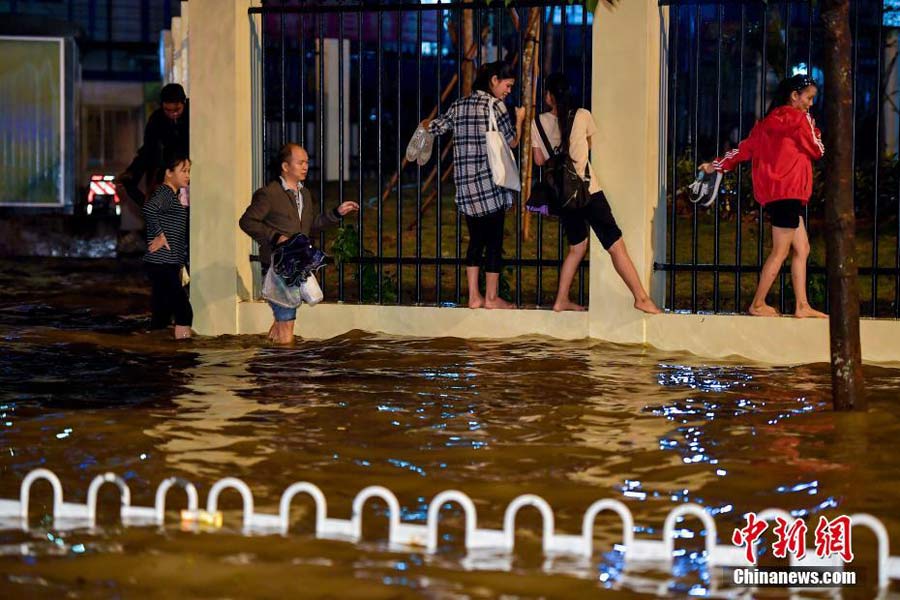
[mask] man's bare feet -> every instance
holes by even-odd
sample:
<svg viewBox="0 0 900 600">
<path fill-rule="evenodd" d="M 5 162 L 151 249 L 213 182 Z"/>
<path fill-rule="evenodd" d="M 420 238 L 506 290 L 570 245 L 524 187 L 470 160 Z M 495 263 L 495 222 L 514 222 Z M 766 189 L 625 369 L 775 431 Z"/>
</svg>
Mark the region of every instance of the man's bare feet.
<svg viewBox="0 0 900 600">
<path fill-rule="evenodd" d="M 808 305 L 797 305 L 794 316 L 797 318 L 828 318 L 828 315 L 825 313 L 814 309 Z"/>
<path fill-rule="evenodd" d="M 174 336 L 176 340 L 189 339 L 192 337 L 192 332 L 190 326 L 185 326 L 175 325 L 174 332 Z"/>
<path fill-rule="evenodd" d="M 764 303 L 760 305 L 752 304 L 748 309 L 748 314 L 755 316 L 764 316 L 768 317 L 779 316 L 778 311 L 774 308 Z"/>
<path fill-rule="evenodd" d="M 515 305 L 499 297 L 492 300 L 490 299 L 485 299 L 484 304 L 484 308 L 489 309 L 514 309 Z"/>
<path fill-rule="evenodd" d="M 649 296 L 642 299 L 635 300 L 634 304 L 634 308 L 648 314 L 659 314 L 662 312 Z"/>
<path fill-rule="evenodd" d="M 553 310 L 556 312 L 571 311 L 582 312 L 588 310 L 584 307 L 567 299 L 564 301 L 557 301 L 553 306 Z"/>
<path fill-rule="evenodd" d="M 484 308 L 485 304 L 484 298 L 480 295 L 476 296 L 471 295 L 469 296 L 468 307 L 471 309 L 475 309 Z"/>
</svg>

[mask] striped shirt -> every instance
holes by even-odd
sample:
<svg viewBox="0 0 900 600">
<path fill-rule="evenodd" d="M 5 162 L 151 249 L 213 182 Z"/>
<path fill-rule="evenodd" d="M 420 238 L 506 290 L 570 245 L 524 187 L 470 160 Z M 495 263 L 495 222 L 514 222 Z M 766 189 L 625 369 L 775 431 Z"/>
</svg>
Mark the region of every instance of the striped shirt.
<svg viewBox="0 0 900 600">
<path fill-rule="evenodd" d="M 489 106 L 493 105 L 498 128 L 509 144 L 515 140 L 516 131 L 504 103 L 487 92 L 476 90 L 473 94 L 456 100 L 445 114 L 436 118 L 430 122 L 427 129 L 431 134 L 440 135 L 452 130 L 454 137 L 453 153 L 454 165 L 455 200 L 459 209 L 464 215 L 478 217 L 509 208 L 513 205 L 514 191 L 494 184 L 487 156 L 486 133 L 489 121 Z"/>
<path fill-rule="evenodd" d="M 163 184 L 156 189 L 143 207 L 143 213 L 146 225 L 146 238 L 148 246 L 160 233 L 164 233 L 170 249 L 163 247 L 152 253 L 148 251 L 143 258 L 145 262 L 157 264 L 170 264 L 185 265 L 187 257 L 187 209 L 181 203 L 176 192 L 167 185 Z"/>
</svg>

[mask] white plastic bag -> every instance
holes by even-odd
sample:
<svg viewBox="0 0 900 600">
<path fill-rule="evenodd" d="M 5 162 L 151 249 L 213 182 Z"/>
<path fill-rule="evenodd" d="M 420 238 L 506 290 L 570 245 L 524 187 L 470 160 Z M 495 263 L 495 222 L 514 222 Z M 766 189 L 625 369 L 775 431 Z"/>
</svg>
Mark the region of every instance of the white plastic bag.
<svg viewBox="0 0 900 600">
<path fill-rule="evenodd" d="M 314 275 L 310 274 L 307 278 L 299 287 L 300 293 L 303 301 L 307 303 L 309 306 L 313 306 L 321 302 L 324 297 L 324 295 Z"/>
<path fill-rule="evenodd" d="M 295 308 L 301 304 L 303 300 L 301 288 L 286 285 L 283 279 L 276 273 L 274 268 L 269 268 L 266 274 L 261 292 L 264 299 L 280 306 L 288 308 Z"/>
<path fill-rule="evenodd" d="M 498 129 L 492 100 L 489 105 L 489 123 L 486 135 L 487 155 L 493 181 L 496 185 L 516 191 L 521 191 L 521 181 L 513 153 L 502 133 Z"/>
</svg>

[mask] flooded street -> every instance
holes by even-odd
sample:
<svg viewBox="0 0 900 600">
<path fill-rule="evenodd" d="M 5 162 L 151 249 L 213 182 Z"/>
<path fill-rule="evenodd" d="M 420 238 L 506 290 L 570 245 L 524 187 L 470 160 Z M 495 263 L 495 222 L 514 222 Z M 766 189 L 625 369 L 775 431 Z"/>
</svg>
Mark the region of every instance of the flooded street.
<svg viewBox="0 0 900 600">
<path fill-rule="evenodd" d="M 354 495 L 368 485 L 383 485 L 398 496 L 403 520 L 424 524 L 428 503 L 440 491 L 457 488 L 472 497 L 481 528 L 501 529 L 506 505 L 519 494 L 539 494 L 553 507 L 557 531 L 578 534 L 586 507 L 602 497 L 623 501 L 633 512 L 637 538 L 660 539 L 665 516 L 677 505 L 694 501 L 713 513 L 723 545 L 746 512 L 781 507 L 814 523 L 818 516 L 870 512 L 886 525 L 896 555 L 900 544 L 900 467 L 895 446 L 900 434 L 900 370 L 866 366 L 871 408 L 865 415 L 831 412 L 828 365 L 783 368 L 719 361 L 593 341 L 564 342 L 540 338 L 488 341 L 406 339 L 358 332 L 327 341 L 302 341 L 293 349 L 270 348 L 262 336 L 199 338 L 178 345 L 163 333 L 148 334 L 149 290 L 138 262 L 64 259 L 0 260 L 0 499 L 16 499 L 25 473 L 42 466 L 58 474 L 69 502 L 82 502 L 91 479 L 109 470 L 125 477 L 134 505 L 151 506 L 157 484 L 173 474 L 197 484 L 202 506 L 211 485 L 221 477 L 239 477 L 251 487 L 258 512 L 276 513 L 281 492 L 296 480 L 314 482 L 327 496 L 329 517 L 349 518 Z M 240 536 L 240 497 L 232 491 L 223 494 L 224 531 L 182 531 L 174 511 L 185 503 L 181 493 L 170 493 L 171 525 L 164 529 L 121 527 L 115 486 L 101 488 L 99 529 L 57 532 L 49 521 L 51 488 L 42 482 L 32 489 L 31 531 L 0 531 L 0 596 L 281 598 L 288 589 L 297 597 L 360 598 L 590 597 L 611 586 L 627 597 L 655 593 L 663 583 L 672 595 L 708 592 L 709 580 L 700 561 L 676 562 L 676 576 L 651 569 L 621 574 L 621 559 L 610 548 L 620 539 L 618 519 L 606 515 L 598 519 L 596 566 L 581 574 L 545 567 L 540 548 L 540 515 L 530 507 L 520 513 L 511 571 L 466 569 L 462 512 L 456 504 L 442 512 L 440 551 L 434 555 L 387 547 L 385 503 L 372 501 L 363 513 L 364 543 L 317 540 L 311 534 L 311 501 L 295 500 L 296 531 L 287 536 Z M 854 549 L 861 560 L 873 556 L 874 535 L 854 530 Z M 687 519 L 685 527 L 701 530 L 698 520 Z"/>
</svg>

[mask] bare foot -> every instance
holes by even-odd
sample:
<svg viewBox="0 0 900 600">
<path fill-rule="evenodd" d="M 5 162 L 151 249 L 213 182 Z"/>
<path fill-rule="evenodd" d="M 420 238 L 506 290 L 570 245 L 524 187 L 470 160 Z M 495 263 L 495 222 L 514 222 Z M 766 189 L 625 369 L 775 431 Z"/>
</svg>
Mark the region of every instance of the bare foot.
<svg viewBox="0 0 900 600">
<path fill-rule="evenodd" d="M 484 304 L 484 308 L 489 309 L 513 309 L 516 307 L 511 303 L 506 301 L 499 297 L 492 300 L 485 298 Z"/>
<path fill-rule="evenodd" d="M 485 299 L 481 296 L 473 296 L 469 295 L 468 307 L 471 309 L 475 309 L 484 308 L 485 304 Z"/>
<path fill-rule="evenodd" d="M 191 339 L 192 333 L 190 326 L 182 326 L 176 325 L 174 329 L 174 336 L 176 340 Z"/>
<path fill-rule="evenodd" d="M 778 311 L 774 308 L 766 304 L 757 305 L 753 303 L 748 309 L 749 314 L 755 316 L 764 316 L 768 317 L 779 316 Z"/>
<path fill-rule="evenodd" d="M 662 312 L 653 301 L 648 297 L 642 298 L 644 299 L 635 300 L 634 304 L 634 308 L 648 314 L 659 314 Z"/>
<path fill-rule="evenodd" d="M 820 311 L 813 309 L 810 305 L 801 306 L 797 305 L 794 316 L 797 318 L 828 318 L 827 314 Z"/>
<path fill-rule="evenodd" d="M 553 305 L 553 309 L 555 312 L 570 311 L 582 312 L 587 310 L 585 307 L 571 301 L 567 299 L 568 300 L 562 301 L 558 301 Z"/>
</svg>

